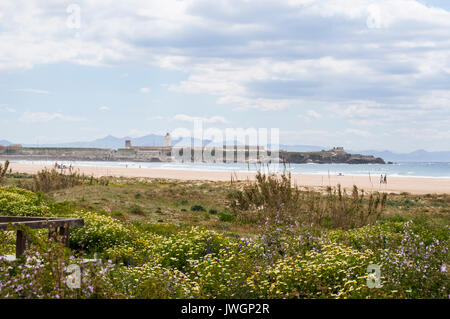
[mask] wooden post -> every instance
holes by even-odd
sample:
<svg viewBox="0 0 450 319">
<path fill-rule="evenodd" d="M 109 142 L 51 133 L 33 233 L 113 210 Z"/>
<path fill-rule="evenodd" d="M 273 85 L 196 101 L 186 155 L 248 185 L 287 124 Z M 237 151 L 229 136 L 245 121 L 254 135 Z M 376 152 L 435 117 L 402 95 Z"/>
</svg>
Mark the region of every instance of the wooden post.
<svg viewBox="0 0 450 319">
<path fill-rule="evenodd" d="M 16 235 L 16 258 L 22 257 L 26 249 L 27 239 L 27 237 L 23 230 L 17 230 Z"/>
<path fill-rule="evenodd" d="M 68 225 L 64 225 L 64 226 L 59 227 L 59 233 L 61 242 L 64 246 L 68 247 L 69 245 L 69 227 Z"/>
<path fill-rule="evenodd" d="M 57 228 L 51 227 L 48 228 L 49 234 L 48 232 L 49 240 L 57 241 L 57 237 L 58 231 L 57 233 Z"/>
<path fill-rule="evenodd" d="M 32 229 L 36 229 L 49 228 L 49 239 L 61 242 L 68 247 L 69 243 L 69 226 L 80 226 L 84 225 L 84 219 L 74 218 L 56 218 L 34 217 L 12 216 L 0 216 L 0 231 L 5 231 L 9 229 L 10 225 L 22 225 Z M 20 230 L 16 230 L 16 257 L 22 256 L 28 247 L 28 239 L 27 232 L 22 229 Z M 59 234 L 61 238 L 57 238 Z"/>
</svg>

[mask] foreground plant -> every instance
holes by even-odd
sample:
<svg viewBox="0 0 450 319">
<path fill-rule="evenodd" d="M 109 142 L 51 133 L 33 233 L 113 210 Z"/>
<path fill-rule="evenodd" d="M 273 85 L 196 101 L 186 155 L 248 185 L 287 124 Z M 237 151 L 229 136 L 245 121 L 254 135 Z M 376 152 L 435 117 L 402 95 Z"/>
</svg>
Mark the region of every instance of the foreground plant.
<svg viewBox="0 0 450 319">
<path fill-rule="evenodd" d="M 387 198 L 387 194 L 373 193 L 368 194 L 354 186 L 350 195 L 339 186 L 335 188 L 328 187 L 325 194 L 310 190 L 302 190 L 298 187 L 293 185 L 290 172 L 279 175 L 258 172 L 256 176 L 256 182 L 246 186 L 241 190 L 230 193 L 229 200 L 229 206 L 236 214 L 242 223 L 258 223 L 262 221 L 277 219 L 280 223 L 289 224 L 301 223 L 312 224 L 333 228 L 353 228 L 375 223 L 383 211 Z"/>
<path fill-rule="evenodd" d="M 4 181 L 4 179 L 9 167 L 9 163 L 10 164 L 8 160 L 6 160 L 4 164 L 1 164 L 0 162 L 0 185 L 2 185 Z"/>
<path fill-rule="evenodd" d="M 12 261 L 0 257 L 0 298 L 53 298 L 57 299 L 64 298 L 108 298 L 121 297 L 114 290 L 107 279 L 114 265 L 108 263 L 101 265 L 91 263 L 87 263 L 81 258 L 77 258 L 70 254 L 70 251 L 57 242 L 50 241 L 46 243 L 42 238 L 34 237 L 30 232 L 29 237 L 33 243 L 28 251 L 19 259 Z M 70 265 L 79 267 L 82 271 L 78 286 L 71 285 L 70 281 L 75 279 L 72 275 Z"/>
</svg>

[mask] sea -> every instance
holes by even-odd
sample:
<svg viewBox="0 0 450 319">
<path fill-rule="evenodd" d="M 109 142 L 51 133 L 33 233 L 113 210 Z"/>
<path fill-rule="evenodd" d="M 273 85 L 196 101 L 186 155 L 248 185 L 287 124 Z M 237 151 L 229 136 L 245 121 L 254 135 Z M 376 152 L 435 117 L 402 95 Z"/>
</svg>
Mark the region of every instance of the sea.
<svg viewBox="0 0 450 319">
<path fill-rule="evenodd" d="M 86 166 L 131 168 L 147 168 L 175 170 L 213 171 L 232 172 L 255 172 L 259 170 L 274 172 L 278 172 L 287 171 L 291 173 L 329 175 L 372 176 L 379 176 L 383 174 L 394 177 L 450 178 L 450 162 L 400 162 L 392 164 L 316 164 L 312 163 L 304 164 L 291 164 L 287 165 L 279 164 L 264 165 L 263 167 L 259 164 L 235 163 L 203 163 L 199 162 L 195 163 L 165 162 L 136 162 L 92 161 L 59 161 L 58 164 L 77 166 Z M 18 163 L 28 163 L 50 165 L 55 164 L 55 161 L 12 161 Z"/>
</svg>

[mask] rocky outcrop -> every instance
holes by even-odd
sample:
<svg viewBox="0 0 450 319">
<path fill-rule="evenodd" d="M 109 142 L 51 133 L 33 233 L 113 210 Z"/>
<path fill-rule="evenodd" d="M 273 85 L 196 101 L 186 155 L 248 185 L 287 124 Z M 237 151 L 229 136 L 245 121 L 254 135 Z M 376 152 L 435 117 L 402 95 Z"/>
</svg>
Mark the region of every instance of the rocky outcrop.
<svg viewBox="0 0 450 319">
<path fill-rule="evenodd" d="M 334 163 L 357 164 L 385 164 L 385 161 L 381 158 L 368 155 L 354 154 L 350 154 L 342 150 L 336 150 L 335 149 L 331 150 L 318 152 L 280 152 L 280 158 L 285 161 L 289 163 L 310 163 L 327 164 Z"/>
</svg>

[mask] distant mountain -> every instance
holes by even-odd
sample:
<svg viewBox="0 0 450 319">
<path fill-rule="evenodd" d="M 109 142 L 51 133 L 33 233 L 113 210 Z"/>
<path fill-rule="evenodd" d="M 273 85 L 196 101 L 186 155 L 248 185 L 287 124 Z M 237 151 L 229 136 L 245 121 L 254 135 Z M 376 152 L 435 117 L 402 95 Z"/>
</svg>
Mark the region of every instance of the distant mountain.
<svg viewBox="0 0 450 319">
<path fill-rule="evenodd" d="M 164 135 L 150 134 L 145 136 L 135 138 L 129 137 L 124 137 L 120 138 L 109 135 L 103 138 L 88 142 L 79 142 L 52 144 L 23 144 L 24 147 L 71 147 L 94 148 L 106 148 L 115 149 L 124 148 L 126 140 L 131 140 L 133 146 L 159 146 L 164 145 Z M 375 157 L 380 157 L 386 161 L 399 162 L 450 162 L 450 151 L 444 151 L 430 152 L 423 150 L 419 150 L 408 153 L 398 153 L 387 150 L 383 151 L 375 150 L 346 150 L 350 154 L 372 155 Z M 294 145 L 280 144 L 280 149 L 290 152 L 311 152 L 331 149 L 327 146 L 303 145 Z M 184 146 L 191 145 L 194 139 L 184 138 L 172 139 L 172 145 Z M 10 145 L 15 143 L 4 140 L 0 140 L 0 145 Z M 208 140 L 204 140 L 202 145 L 215 144 Z"/>
<path fill-rule="evenodd" d="M 362 151 L 348 151 L 354 153 L 358 153 L 364 155 L 372 155 L 376 157 L 382 157 L 385 161 L 400 162 L 404 161 L 405 162 L 450 162 L 450 151 L 442 151 L 430 152 L 423 150 L 418 150 L 413 152 L 407 153 L 397 153 L 389 151 L 364 150 Z"/>
<path fill-rule="evenodd" d="M 15 143 L 10 142 L 6 140 L 0 140 L 0 145 L 6 146 L 14 144 Z"/>
<path fill-rule="evenodd" d="M 72 142 L 68 143 L 46 144 L 24 144 L 24 147 L 56 147 L 79 148 L 115 148 L 113 149 L 124 147 L 126 138 L 121 139 L 110 135 L 106 136 L 106 137 L 92 141 L 86 142 Z"/>
<path fill-rule="evenodd" d="M 114 149 L 125 148 L 125 140 L 131 140 L 132 146 L 160 146 L 164 145 L 164 136 L 162 135 L 150 134 L 145 136 L 133 138 L 128 136 L 120 138 L 109 135 L 103 138 L 102 138 L 87 142 L 73 142 L 69 143 L 47 144 L 24 144 L 23 147 L 56 147 L 79 148 L 103 148 Z M 194 139 L 182 138 L 172 139 L 172 145 L 191 145 L 191 141 Z M 210 142 L 209 140 L 205 140 L 204 143 Z"/>
<path fill-rule="evenodd" d="M 289 145 L 281 144 L 279 145 L 280 149 L 290 152 L 312 152 L 316 151 L 327 150 L 331 148 L 329 147 L 318 146 L 308 145 Z"/>
<path fill-rule="evenodd" d="M 155 146 L 164 145 L 164 136 L 160 135 L 152 134 L 136 138 L 128 137 L 129 136 L 120 138 L 109 135 L 103 138 L 97 139 L 93 141 L 87 142 L 73 142 L 69 143 L 47 144 L 24 144 L 25 147 L 65 147 L 98 148 L 107 148 L 114 149 L 125 148 L 125 140 L 131 140 L 133 146 Z"/>
</svg>

